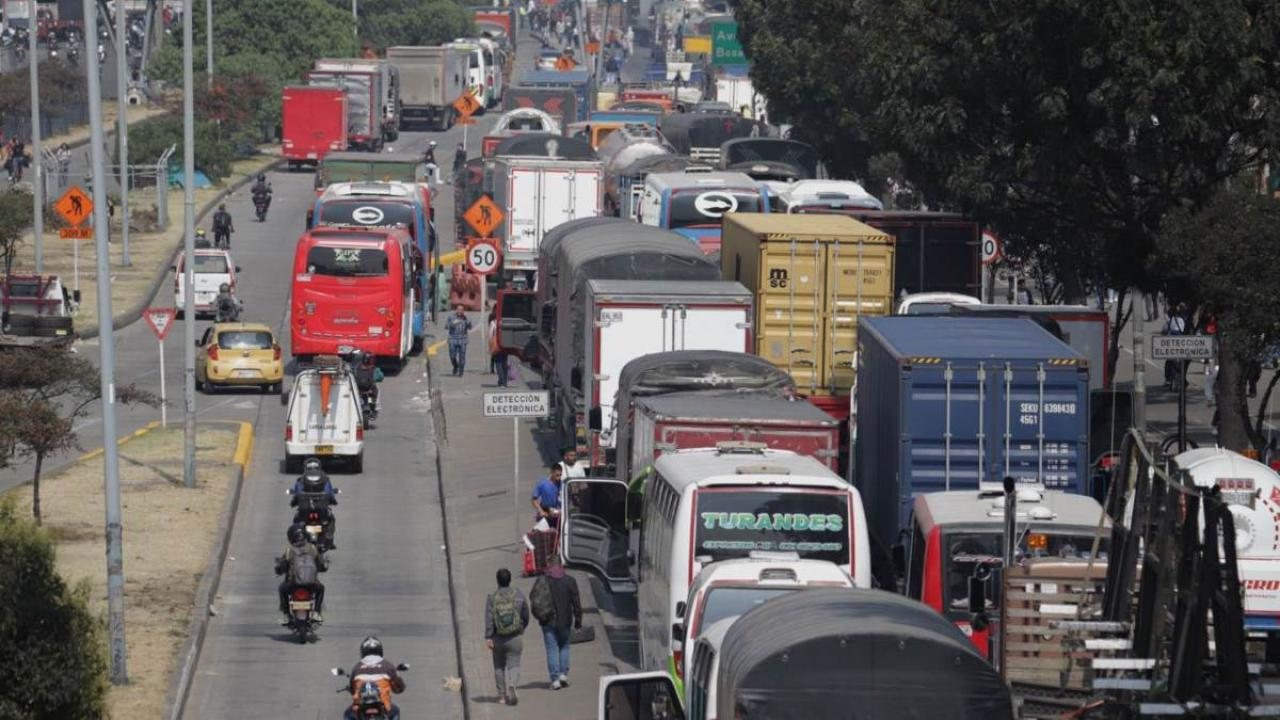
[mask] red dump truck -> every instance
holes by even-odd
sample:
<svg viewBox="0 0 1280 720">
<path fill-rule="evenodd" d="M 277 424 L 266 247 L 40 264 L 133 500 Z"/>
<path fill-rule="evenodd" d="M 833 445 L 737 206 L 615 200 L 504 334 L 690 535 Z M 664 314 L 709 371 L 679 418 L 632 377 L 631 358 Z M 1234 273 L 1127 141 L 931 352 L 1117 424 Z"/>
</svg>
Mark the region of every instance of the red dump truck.
<svg viewBox="0 0 1280 720">
<path fill-rule="evenodd" d="M 346 150 L 348 129 L 347 100 L 345 92 L 341 89 L 304 86 L 285 87 L 282 92 L 282 132 L 283 142 L 282 153 L 288 162 L 290 170 L 305 165 L 315 166 L 330 152 Z"/>
</svg>

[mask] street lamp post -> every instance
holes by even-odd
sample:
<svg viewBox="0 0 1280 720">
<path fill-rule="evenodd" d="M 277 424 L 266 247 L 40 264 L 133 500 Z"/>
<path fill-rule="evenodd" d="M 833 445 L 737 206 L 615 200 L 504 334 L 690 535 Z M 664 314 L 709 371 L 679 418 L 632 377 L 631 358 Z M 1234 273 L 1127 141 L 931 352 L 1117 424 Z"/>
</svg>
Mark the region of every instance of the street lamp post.
<svg viewBox="0 0 1280 720">
<path fill-rule="evenodd" d="M 189 13 L 183 25 L 184 127 L 183 161 L 184 167 L 184 306 L 183 310 L 185 331 L 184 356 L 184 485 L 194 489 L 196 482 L 195 455 L 195 361 L 196 317 L 194 295 L 194 236 L 195 232 L 194 181 L 194 109 L 193 80 L 193 14 Z"/>
<path fill-rule="evenodd" d="M 35 271 L 38 275 L 43 273 L 43 218 L 44 196 L 44 171 L 41 138 L 38 79 L 37 30 L 36 24 L 38 16 L 36 0 L 30 0 L 29 5 L 28 36 L 28 55 L 31 101 L 31 143 L 34 168 L 33 199 L 34 208 L 33 217 L 34 254 Z"/>
<path fill-rule="evenodd" d="M 210 90 L 213 86 L 214 66 L 212 39 L 213 33 L 213 9 L 212 0 L 206 0 L 206 30 L 207 52 L 206 63 L 207 85 Z"/>
<path fill-rule="evenodd" d="M 126 15 L 122 2 L 117 1 L 116 6 L 116 54 L 118 125 L 121 206 L 122 214 L 122 265 L 128 267 L 132 265 L 129 250 L 130 230 L 129 226 L 130 210 L 128 198 L 131 178 L 129 172 L 128 145 L 128 122 L 127 118 L 129 73 Z"/>
</svg>

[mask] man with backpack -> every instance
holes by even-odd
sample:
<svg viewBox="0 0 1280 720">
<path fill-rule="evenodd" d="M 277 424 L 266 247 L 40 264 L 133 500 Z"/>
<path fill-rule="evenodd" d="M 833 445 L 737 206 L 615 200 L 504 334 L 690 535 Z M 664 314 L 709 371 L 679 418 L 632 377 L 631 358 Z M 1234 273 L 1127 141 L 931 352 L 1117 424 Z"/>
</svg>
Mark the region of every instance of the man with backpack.
<svg viewBox="0 0 1280 720">
<path fill-rule="evenodd" d="M 529 623 L 529 606 L 524 596 L 518 589 L 510 587 L 512 574 L 505 567 L 497 571 L 496 577 L 498 588 L 486 598 L 485 617 L 485 635 L 487 647 L 491 650 L 499 703 L 513 706 L 518 703 L 517 690 L 522 649 L 522 634 Z"/>
<path fill-rule="evenodd" d="M 312 617 L 321 622 L 324 596 L 324 585 L 319 581 L 318 574 L 327 568 L 327 560 L 307 539 L 304 527 L 294 523 L 287 531 L 288 543 L 282 556 L 276 558 L 275 574 L 285 576 L 278 589 L 280 610 L 284 616 L 283 624 L 287 626 L 292 623 L 292 617 L 289 611 L 288 599 L 294 588 L 305 587 L 313 592 L 315 600 L 315 610 Z"/>
<path fill-rule="evenodd" d="M 215 238 L 215 247 L 229 249 L 230 245 L 231 235 L 234 231 L 232 217 L 226 209 L 225 204 L 220 204 L 218 209 L 214 214 L 212 220 Z"/>
<path fill-rule="evenodd" d="M 581 629 L 582 612 L 578 587 L 575 579 L 566 574 L 558 558 L 554 556 L 549 559 L 546 574 L 537 579 L 530 593 L 530 608 L 533 615 L 540 622 L 547 656 L 547 662 L 552 690 L 558 690 L 569 685 L 570 642 L 573 630 Z"/>
</svg>

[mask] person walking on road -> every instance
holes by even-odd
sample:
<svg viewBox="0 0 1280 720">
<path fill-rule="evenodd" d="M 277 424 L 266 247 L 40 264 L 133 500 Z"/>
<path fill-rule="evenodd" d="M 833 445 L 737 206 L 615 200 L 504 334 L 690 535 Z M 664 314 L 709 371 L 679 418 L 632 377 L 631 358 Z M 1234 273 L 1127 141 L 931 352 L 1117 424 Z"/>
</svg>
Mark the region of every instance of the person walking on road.
<svg viewBox="0 0 1280 720">
<path fill-rule="evenodd" d="M 507 568 L 501 568 L 496 572 L 497 589 L 486 598 L 485 615 L 485 630 L 486 646 L 491 650 L 499 703 L 513 706 L 518 703 L 517 691 L 522 650 L 522 635 L 529 623 L 529 605 L 524 595 L 517 589 L 511 587 L 511 573 Z"/>
<path fill-rule="evenodd" d="M 452 375 L 459 377 L 464 375 L 466 351 L 470 332 L 472 328 L 472 323 L 466 316 L 462 305 L 455 305 L 455 314 L 449 317 L 445 324 L 447 335 L 449 355 L 452 366 Z"/>
<path fill-rule="evenodd" d="M 508 383 L 509 367 L 508 356 L 502 347 L 499 332 L 499 328 L 496 317 L 491 317 L 489 324 L 489 347 L 491 362 L 491 369 L 496 375 L 498 387 L 506 387 Z"/>
<path fill-rule="evenodd" d="M 560 494 L 563 477 L 563 468 L 557 463 L 548 468 L 548 476 L 536 484 L 531 497 L 531 504 L 536 513 L 535 520 L 544 519 L 553 528 L 558 527 L 561 504 Z"/>
<path fill-rule="evenodd" d="M 546 573 L 537 579 L 530 594 L 531 609 L 541 626 L 547 658 L 548 673 L 551 680 L 550 688 L 556 691 L 569 685 L 571 631 L 581 629 L 582 611 L 578 587 L 575 579 L 566 574 L 558 558 L 553 556 L 549 559 Z"/>
<path fill-rule="evenodd" d="M 465 167 L 467 162 L 467 150 L 465 145 L 460 142 L 456 148 L 452 171 L 452 176 L 451 180 L 456 180 L 460 177 L 460 174 Z"/>
</svg>

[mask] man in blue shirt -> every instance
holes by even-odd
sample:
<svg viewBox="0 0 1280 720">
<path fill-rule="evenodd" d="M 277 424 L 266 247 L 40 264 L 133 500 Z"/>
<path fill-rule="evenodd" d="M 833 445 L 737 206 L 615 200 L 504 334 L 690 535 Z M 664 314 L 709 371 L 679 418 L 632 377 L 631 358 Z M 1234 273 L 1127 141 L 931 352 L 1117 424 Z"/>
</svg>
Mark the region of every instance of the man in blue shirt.
<svg viewBox="0 0 1280 720">
<path fill-rule="evenodd" d="M 537 483 L 531 497 L 531 504 L 536 512 L 536 519 L 545 518 L 550 526 L 557 528 L 561 504 L 560 495 L 562 476 L 562 468 L 559 464 L 548 467 L 548 476 Z"/>
</svg>

